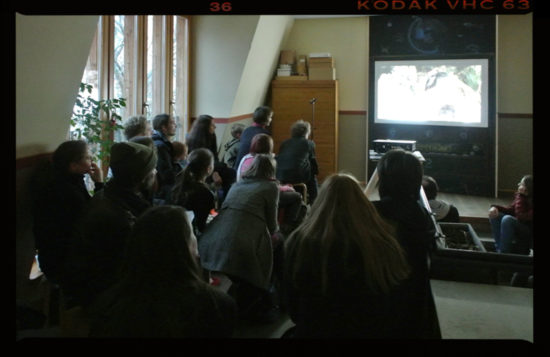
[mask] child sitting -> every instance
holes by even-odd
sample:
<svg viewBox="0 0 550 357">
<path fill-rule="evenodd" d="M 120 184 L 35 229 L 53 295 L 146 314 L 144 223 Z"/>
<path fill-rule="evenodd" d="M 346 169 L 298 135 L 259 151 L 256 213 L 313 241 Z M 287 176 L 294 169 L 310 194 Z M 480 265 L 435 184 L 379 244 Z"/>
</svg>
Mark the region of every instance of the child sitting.
<svg viewBox="0 0 550 357">
<path fill-rule="evenodd" d="M 432 213 L 434 213 L 436 221 L 441 222 L 446 222 L 459 223 L 460 220 L 459 215 L 457 208 L 453 205 L 445 201 L 436 199 L 439 188 L 436 181 L 433 177 L 424 175 L 422 181 L 422 185 L 430 206 Z"/>
</svg>

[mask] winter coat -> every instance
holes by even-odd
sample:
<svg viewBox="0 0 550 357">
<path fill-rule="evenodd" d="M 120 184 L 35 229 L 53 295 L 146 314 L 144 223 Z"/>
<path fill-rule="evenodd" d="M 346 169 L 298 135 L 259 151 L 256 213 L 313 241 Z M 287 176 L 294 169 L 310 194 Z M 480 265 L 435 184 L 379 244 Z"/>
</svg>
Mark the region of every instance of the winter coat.
<svg viewBox="0 0 550 357">
<path fill-rule="evenodd" d="M 152 138 L 157 149 L 157 168 L 158 190 L 155 195 L 156 198 L 164 200 L 168 199 L 172 188 L 175 182 L 176 173 L 180 170 L 174 166 L 173 159 L 173 148 L 171 142 L 161 133 L 157 131 L 154 131 Z"/>
<path fill-rule="evenodd" d="M 225 151 L 222 162 L 224 162 L 228 167 L 232 168 L 235 166 L 235 162 L 238 154 L 240 143 L 240 139 L 236 138 L 234 138 L 228 142 L 224 145 L 224 149 Z"/>
<path fill-rule="evenodd" d="M 239 148 L 238 153 L 233 166 L 233 169 L 237 170 L 239 164 L 240 164 L 241 160 L 244 156 L 250 152 L 250 147 L 254 136 L 261 133 L 265 134 L 270 135 L 269 131 L 263 127 L 255 123 L 245 129 L 241 134 Z"/>
<path fill-rule="evenodd" d="M 123 260 L 127 239 L 136 220 L 151 204 L 140 195 L 130 190 L 124 184 L 118 183 L 114 177 L 106 184 L 104 189 L 96 194 L 93 198 L 89 209 L 83 216 L 78 225 L 77 238 L 71 246 L 71 258 L 67 263 L 67 270 L 72 273 L 69 281 L 68 293 L 83 305 L 87 305 L 101 292 L 105 290 L 118 280 L 118 274 Z"/>
<path fill-rule="evenodd" d="M 434 300 L 430 283 L 429 260 L 429 254 L 435 247 L 435 229 L 427 211 L 419 202 L 412 199 L 396 199 L 389 197 L 383 197 L 378 201 L 373 202 L 380 215 L 396 228 L 396 237 L 404 249 L 411 268 L 411 276 L 402 284 L 403 294 L 408 295 L 409 307 L 406 314 L 402 315 L 402 323 L 409 329 L 411 338 L 441 338 L 441 334 Z"/>
<path fill-rule="evenodd" d="M 282 142 L 278 154 L 276 158 L 277 162 L 277 179 L 282 182 L 289 183 L 303 183 L 308 182 L 314 178 L 318 173 L 318 166 L 315 155 L 315 146 L 314 142 L 302 137 L 293 137 Z"/>
<path fill-rule="evenodd" d="M 74 236 L 77 222 L 90 203 L 91 197 L 84 183 L 84 175 L 63 173 L 56 171 L 49 163 L 39 168 L 32 178 L 30 184 L 33 218 L 33 230 L 40 268 L 51 282 L 63 284 L 65 270 L 64 266 L 69 247 Z M 103 183 L 95 183 L 95 192 L 103 188 Z"/>
<path fill-rule="evenodd" d="M 273 252 L 271 236 L 278 228 L 277 215 L 279 189 L 275 181 L 271 181 L 255 179 L 244 179 L 234 184 L 225 200 L 219 213 L 208 225 L 199 239 L 198 246 L 202 266 L 211 271 L 218 271 L 228 275 L 238 277 L 259 288 L 267 289 L 271 276 L 273 260 Z"/>
</svg>

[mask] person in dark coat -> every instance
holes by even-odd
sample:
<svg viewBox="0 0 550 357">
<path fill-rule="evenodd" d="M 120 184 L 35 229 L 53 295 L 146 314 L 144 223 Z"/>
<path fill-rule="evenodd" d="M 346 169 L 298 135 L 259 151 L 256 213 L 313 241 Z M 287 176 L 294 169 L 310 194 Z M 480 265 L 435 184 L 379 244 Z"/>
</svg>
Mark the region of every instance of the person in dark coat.
<svg viewBox="0 0 550 357">
<path fill-rule="evenodd" d="M 393 225 L 396 231 L 396 236 L 404 250 L 411 268 L 411 275 L 403 284 L 405 289 L 412 299 L 408 306 L 407 313 L 402 316 L 402 323 L 410 329 L 407 337 L 418 338 L 441 339 L 441 333 L 429 277 L 429 255 L 435 247 L 435 228 L 432 220 L 427 210 L 420 202 L 420 191 L 423 174 L 423 169 L 421 163 L 411 152 L 395 149 L 384 154 L 378 164 L 376 169 L 379 176 L 378 188 L 380 200 L 373 202 L 379 213 L 383 217 Z"/>
<path fill-rule="evenodd" d="M 111 151 L 110 167 L 114 177 L 93 198 L 89 208 L 77 225 L 78 238 L 71 247 L 71 253 L 67 268 L 72 273 L 69 281 L 71 294 L 76 297 L 80 305 L 84 307 L 88 306 L 98 294 L 105 290 L 117 281 L 119 270 L 121 266 L 128 236 L 136 219 L 151 206 L 151 204 L 141 193 L 154 183 L 157 159 L 154 149 L 132 142 L 122 142 L 113 144 Z"/>
<path fill-rule="evenodd" d="M 246 128 L 242 133 L 240 139 L 239 149 L 233 168 L 237 171 L 238 166 L 245 155 L 249 153 L 252 140 L 255 135 L 262 133 L 270 135 L 270 132 L 267 128 L 271 123 L 273 115 L 273 112 L 271 108 L 267 106 L 261 106 L 256 108 L 253 114 L 253 121 L 252 125 Z"/>
<path fill-rule="evenodd" d="M 158 160 L 156 168 L 157 172 L 158 188 L 154 196 L 158 203 L 161 204 L 167 200 L 174 184 L 176 175 L 180 168 L 174 167 L 173 158 L 173 148 L 171 143 L 171 139 L 176 133 L 176 122 L 169 114 L 159 114 L 153 118 L 153 130 L 152 138 L 157 149 Z"/>
<path fill-rule="evenodd" d="M 306 183 L 308 194 L 308 203 L 313 203 L 317 195 L 318 186 L 316 175 L 318 175 L 318 166 L 315 154 L 315 143 L 308 139 L 311 132 L 311 127 L 309 123 L 302 120 L 299 120 L 291 126 L 291 138 L 286 140 L 281 143 L 277 157 L 277 179 L 283 183 Z"/>
<path fill-rule="evenodd" d="M 303 224 L 298 227 L 285 242 L 284 294 L 290 316 L 295 325 L 292 337 L 299 338 L 404 338 L 409 334 L 408 327 L 403 324 L 402 319 L 410 302 L 399 286 L 409 274 L 409 266 L 404 252 L 394 235 L 393 228 L 381 218 L 373 205 L 362 192 L 359 183 L 353 176 L 345 174 L 335 174 L 328 177 L 322 185 L 318 196 Z"/>
<path fill-rule="evenodd" d="M 272 282 L 273 260 L 273 247 L 272 236 L 278 230 L 277 213 L 279 190 L 274 177 L 275 171 L 274 160 L 270 155 L 258 154 L 250 168 L 243 175 L 242 180 L 233 185 L 217 216 L 208 225 L 199 239 L 199 250 L 202 267 L 213 272 L 220 272 L 228 276 L 233 283 L 232 287 L 236 293 L 235 297 L 241 316 L 255 318 L 264 312 L 252 308 L 256 301 L 263 301 L 261 306 L 267 310 L 272 307 L 263 304 L 267 299 L 269 289 Z"/>
<path fill-rule="evenodd" d="M 102 169 L 92 161 L 87 143 L 81 140 L 63 142 L 53 153 L 52 160 L 39 167 L 31 177 L 30 186 L 32 200 L 33 230 L 40 268 L 50 282 L 64 286 L 65 264 L 69 246 L 74 237 L 77 221 L 86 210 L 92 198 L 85 184 L 84 179 L 87 173 L 94 182 L 94 193 L 104 188 Z"/>
<path fill-rule="evenodd" d="M 197 244 L 184 208 L 166 205 L 149 208 L 136 222 L 129 238 L 120 280 L 100 296 L 89 309 L 91 317 L 90 337 L 141 338 L 228 338 L 232 336 L 236 320 L 236 306 L 234 300 L 220 289 L 210 285 L 202 279 L 198 263 Z"/>
</svg>

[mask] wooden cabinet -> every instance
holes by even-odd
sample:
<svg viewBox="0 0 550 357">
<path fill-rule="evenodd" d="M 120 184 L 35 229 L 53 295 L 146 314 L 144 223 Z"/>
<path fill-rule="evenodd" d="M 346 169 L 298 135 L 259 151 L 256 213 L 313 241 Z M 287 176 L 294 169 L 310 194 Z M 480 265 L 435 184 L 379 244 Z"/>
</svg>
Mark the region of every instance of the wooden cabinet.
<svg viewBox="0 0 550 357">
<path fill-rule="evenodd" d="M 316 154 L 319 167 L 318 179 L 320 184 L 325 177 L 338 171 L 338 81 L 334 80 L 319 81 L 307 80 L 274 80 L 272 84 L 272 101 L 271 106 L 274 112 L 271 130 L 274 143 L 274 152 L 277 153 L 282 142 L 290 137 L 290 127 L 295 121 L 302 119 L 309 122 L 313 128 L 310 137 L 316 144 Z M 315 98 L 315 104 L 311 103 Z"/>
</svg>

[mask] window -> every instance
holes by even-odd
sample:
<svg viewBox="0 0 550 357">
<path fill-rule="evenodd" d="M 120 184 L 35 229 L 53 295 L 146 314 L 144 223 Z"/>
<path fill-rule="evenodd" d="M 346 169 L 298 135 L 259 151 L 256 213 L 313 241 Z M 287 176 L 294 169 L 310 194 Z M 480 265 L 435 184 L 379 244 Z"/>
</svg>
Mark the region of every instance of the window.
<svg viewBox="0 0 550 357">
<path fill-rule="evenodd" d="M 151 119 L 156 115 L 162 113 L 170 113 L 176 120 L 178 129 L 174 140 L 183 141 L 188 128 L 188 49 L 189 23 L 188 18 L 181 16 L 148 15 L 132 16 L 117 15 L 115 16 L 101 16 L 83 76 L 81 81 L 93 85 L 92 97 L 96 99 L 126 98 L 126 107 L 119 110 L 118 114 L 124 119 L 136 115 L 144 115 Z M 116 132 L 114 141 L 121 141 L 125 139 L 122 132 Z"/>
</svg>

